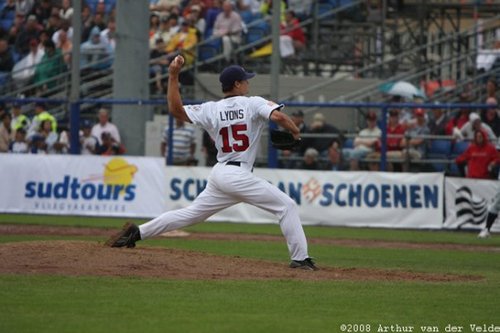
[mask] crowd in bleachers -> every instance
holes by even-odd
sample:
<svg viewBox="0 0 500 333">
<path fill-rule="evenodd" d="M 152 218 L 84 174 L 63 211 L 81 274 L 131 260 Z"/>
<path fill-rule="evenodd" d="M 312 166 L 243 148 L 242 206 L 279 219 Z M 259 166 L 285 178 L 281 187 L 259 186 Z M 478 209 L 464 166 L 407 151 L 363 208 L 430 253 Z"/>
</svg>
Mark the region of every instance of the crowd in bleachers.
<svg viewBox="0 0 500 333">
<path fill-rule="evenodd" d="M 500 162 L 500 110 L 497 97 L 498 92 L 494 78 L 490 78 L 485 84 L 486 100 L 481 102 L 492 106 L 489 108 L 476 110 L 468 108 L 449 110 L 440 107 L 427 110 L 420 108 L 406 109 L 390 108 L 387 117 L 387 137 L 386 141 L 387 171 L 415 171 L 426 172 L 430 171 L 445 172 L 449 175 L 488 179 L 498 179 Z M 365 127 L 357 133 L 344 133 L 333 126 L 325 123 L 323 113 L 316 113 L 310 125 L 304 123 L 304 115 L 302 111 L 292 112 L 292 118 L 306 138 L 298 151 L 284 151 L 280 157 L 280 168 L 291 168 L 325 170 L 379 170 L 381 154 L 381 114 L 373 111 L 366 112 L 364 119 Z M 459 101 L 465 104 L 475 102 L 468 92 L 461 92 Z M 396 103 L 403 102 L 401 96 L 393 96 L 392 101 Z M 330 135 L 314 138 L 309 137 L 313 135 L 326 133 Z"/>
<path fill-rule="evenodd" d="M 475 100 L 465 93 L 461 94 L 462 102 L 485 102 L 493 106 L 484 110 L 404 109 L 391 109 L 388 118 L 387 158 L 389 171 L 445 171 L 480 178 L 497 177 L 497 154 L 491 154 L 500 137 L 500 111 L 498 107 L 498 89 L 494 78 L 485 84 L 487 99 Z M 170 60 L 182 53 L 188 65 L 220 52 L 226 64 L 235 61 L 234 50 L 244 43 L 251 43 L 269 34 L 269 22 L 261 19 L 272 14 L 272 0 L 150 0 L 149 42 L 151 63 L 151 75 L 154 80 L 153 89 L 162 94 L 166 88 L 164 79 Z M 71 0 L 0 0 L 0 86 L 12 79 L 16 88 L 36 83 L 36 88 L 26 92 L 40 95 L 56 86 L 59 75 L 67 71 L 71 65 L 72 35 L 71 19 L 73 12 Z M 280 156 L 280 167 L 319 170 L 377 170 L 381 146 L 380 114 L 370 111 L 365 114 L 365 127 L 357 133 L 344 133 L 326 121 L 323 113 L 317 113 L 310 124 L 306 124 L 301 110 L 292 114 L 293 121 L 301 128 L 304 138 L 300 148 L 295 151 L 285 151 Z M 36 105 L 32 120 L 25 116 L 27 109 L 15 104 L 10 106 L 0 105 L 0 152 L 25 153 L 67 153 L 69 144 L 66 131 L 57 130 L 57 123 L 43 105 Z M 115 0 L 85 0 L 82 6 L 81 69 L 85 71 L 97 71 L 110 68 L 115 48 Z M 294 56 L 306 47 L 306 35 L 298 23 L 311 15 L 312 1 L 287 0 L 280 3 L 282 9 L 280 51 L 283 57 Z M 109 116 L 105 110 L 100 113 L 97 125 L 85 121 L 81 129 L 82 154 L 121 154 L 125 152 L 117 129 L 110 125 Z M 439 86 L 429 84 L 423 88 L 430 97 L 436 90 L 454 86 L 455 82 L 439 82 Z M 193 81 L 188 72 L 180 79 L 187 84 Z M 208 144 L 203 143 L 203 150 L 213 152 Z M 445 163 L 439 160 L 453 161 L 457 163 Z M 203 47 L 195 49 L 203 41 Z M 206 158 L 214 161 L 213 155 Z"/>
</svg>

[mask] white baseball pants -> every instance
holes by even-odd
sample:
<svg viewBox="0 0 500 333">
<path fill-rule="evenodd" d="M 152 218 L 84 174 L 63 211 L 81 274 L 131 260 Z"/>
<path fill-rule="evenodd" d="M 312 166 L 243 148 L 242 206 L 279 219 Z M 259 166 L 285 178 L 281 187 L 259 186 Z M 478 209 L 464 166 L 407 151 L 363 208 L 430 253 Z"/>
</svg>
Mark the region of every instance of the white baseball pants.
<svg viewBox="0 0 500 333">
<path fill-rule="evenodd" d="M 146 239 L 165 232 L 178 229 L 202 222 L 212 215 L 224 209 L 240 202 L 245 202 L 270 212 L 278 217 L 281 230 L 286 240 L 289 252 L 292 260 L 303 260 L 309 257 L 306 238 L 300 220 L 296 203 L 288 196 L 276 187 L 268 182 L 255 176 L 251 171 L 251 167 L 242 162 L 241 166 L 227 165 L 220 163 L 215 165 L 209 177 L 207 185 L 203 192 L 196 198 L 190 206 L 180 209 L 166 212 L 154 219 L 139 226 L 142 239 Z"/>
</svg>

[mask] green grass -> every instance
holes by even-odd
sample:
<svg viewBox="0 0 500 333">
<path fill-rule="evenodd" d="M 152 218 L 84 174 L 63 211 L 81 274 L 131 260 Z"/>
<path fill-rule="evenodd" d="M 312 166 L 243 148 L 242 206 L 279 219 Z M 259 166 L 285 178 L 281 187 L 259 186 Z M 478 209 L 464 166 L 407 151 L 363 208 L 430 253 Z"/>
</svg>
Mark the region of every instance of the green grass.
<svg viewBox="0 0 500 333">
<path fill-rule="evenodd" d="M 500 261 L 498 252 L 483 252 L 417 249 L 369 248 L 311 244 L 310 251 L 322 266 L 374 268 L 392 270 L 479 275 L 485 279 L 471 282 L 450 282 L 326 281 L 316 282 L 285 280 L 271 281 L 175 281 L 139 278 L 79 277 L 20 275 L 0 275 L 0 332 L 243 332 L 340 332 L 340 324 L 371 324 L 371 332 L 376 332 L 379 325 L 415 325 L 415 332 L 421 332 L 419 326 L 436 325 L 442 333 L 448 324 L 466 326 L 462 332 L 470 332 L 469 324 L 500 324 L 498 309 L 500 294 Z M 490 246 L 500 246 L 499 236 L 480 243 L 474 233 L 456 232 L 348 228 L 306 227 L 307 236 L 341 239 L 370 239 L 435 243 L 448 243 Z M 138 246 L 160 246 L 283 262 L 288 258 L 285 242 L 195 240 L 191 239 L 153 239 Z M 120 227 L 124 219 L 110 219 L 13 215 L 0 215 L 0 223 L 15 223 L 105 227 Z M 221 223 L 206 223 L 190 228 L 190 232 L 233 232 L 257 234 L 281 234 L 277 225 L 256 225 Z M 102 241 L 102 237 L 0 235 L 0 243 L 33 240 L 70 239 Z"/>
</svg>

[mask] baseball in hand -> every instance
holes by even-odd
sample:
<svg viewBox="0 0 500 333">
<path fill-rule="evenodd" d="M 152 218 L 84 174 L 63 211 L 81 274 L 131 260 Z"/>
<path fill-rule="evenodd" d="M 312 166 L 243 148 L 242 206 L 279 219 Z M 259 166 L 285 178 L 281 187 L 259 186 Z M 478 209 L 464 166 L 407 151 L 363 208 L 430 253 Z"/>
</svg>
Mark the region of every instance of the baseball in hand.
<svg viewBox="0 0 500 333">
<path fill-rule="evenodd" d="M 177 55 L 174 60 L 176 63 L 176 65 L 181 66 L 184 64 L 184 59 L 181 55 Z"/>
</svg>

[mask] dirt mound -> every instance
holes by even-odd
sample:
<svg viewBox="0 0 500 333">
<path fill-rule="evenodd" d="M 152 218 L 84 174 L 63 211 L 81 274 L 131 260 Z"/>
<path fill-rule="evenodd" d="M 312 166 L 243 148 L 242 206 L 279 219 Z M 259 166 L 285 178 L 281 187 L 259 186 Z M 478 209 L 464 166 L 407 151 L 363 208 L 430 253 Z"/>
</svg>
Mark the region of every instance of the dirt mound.
<svg viewBox="0 0 500 333">
<path fill-rule="evenodd" d="M 220 256 L 191 251 L 140 246 L 134 249 L 104 247 L 102 243 L 86 241 L 32 241 L 0 244 L 0 256 L 2 260 L 0 267 L 0 274 L 8 273 L 21 274 L 39 274 L 117 276 L 122 277 L 129 276 L 150 277 L 166 279 L 213 280 L 225 279 L 236 280 L 293 279 L 306 280 L 378 280 L 399 281 L 403 280 L 436 282 L 481 280 L 482 277 L 446 274 L 432 274 L 397 271 L 376 270 L 360 268 L 345 269 L 341 268 L 323 268 L 317 272 L 289 269 L 285 263 L 246 259 L 238 257 Z"/>
</svg>

